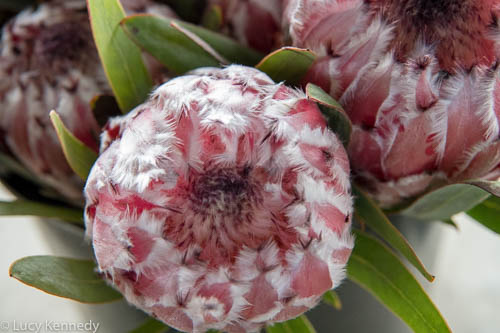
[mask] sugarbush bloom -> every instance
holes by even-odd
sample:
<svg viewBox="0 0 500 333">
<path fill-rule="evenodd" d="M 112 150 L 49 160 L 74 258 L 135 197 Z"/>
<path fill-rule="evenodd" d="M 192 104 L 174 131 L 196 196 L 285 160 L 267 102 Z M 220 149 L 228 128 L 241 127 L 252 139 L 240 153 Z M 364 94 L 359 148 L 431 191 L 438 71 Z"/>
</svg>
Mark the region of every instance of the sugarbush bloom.
<svg viewBox="0 0 500 333">
<path fill-rule="evenodd" d="M 232 332 L 256 331 L 265 325 L 295 317 L 316 305 L 325 291 L 337 287 L 345 276 L 344 268 L 353 247 L 353 238 L 350 232 L 352 209 L 348 159 L 342 144 L 326 125 L 316 103 L 308 100 L 303 92 L 273 82 L 268 76 L 253 68 L 233 65 L 224 69 L 202 68 L 167 82 L 155 90 L 149 100 L 125 116 L 111 119 L 102 136 L 101 153 L 90 174 L 85 189 L 87 203 L 85 213 L 87 234 L 92 240 L 99 271 L 123 293 L 128 301 L 175 328 L 190 332 L 202 332 L 211 328 Z"/>
<path fill-rule="evenodd" d="M 475 178 L 494 179 L 500 176 L 500 107 L 498 103 L 500 92 L 498 28 L 498 10 L 500 1 L 452 0 L 435 2 L 419 0 L 404 1 L 398 0 L 345 1 L 329 0 L 288 0 L 285 12 L 285 28 L 296 46 L 311 48 L 320 56 L 307 75 L 304 81 L 316 83 L 340 101 L 354 124 L 353 136 L 348 149 L 352 167 L 359 180 L 383 206 L 391 206 L 418 195 L 437 186 Z"/>
<path fill-rule="evenodd" d="M 90 106 L 91 100 L 97 95 L 111 93 L 95 47 L 84 0 L 55 0 L 24 10 L 3 27 L 0 56 L 0 148 L 19 161 L 39 178 L 66 198 L 76 202 L 82 200 L 83 183 L 72 171 L 67 163 L 49 118 L 49 112 L 54 109 L 59 113 L 64 123 L 72 133 L 86 145 L 97 151 L 100 128 L 93 116 Z M 174 16 L 168 7 L 145 0 L 135 1 L 125 0 L 123 4 L 127 13 L 147 12 L 165 16 Z M 163 79 L 163 70 L 156 61 L 148 58 L 147 63 L 154 78 Z"/>
<path fill-rule="evenodd" d="M 0 134 L 9 152 L 39 177 L 67 197 L 73 199 L 81 198 L 82 182 L 71 170 L 66 161 L 48 115 L 50 110 L 57 109 L 61 117 L 72 133 L 90 147 L 98 150 L 99 127 L 91 113 L 89 102 L 97 94 L 109 91 L 93 41 L 86 13 L 67 5 L 50 3 L 41 5 L 36 9 L 26 9 L 3 27 L 0 60 L 0 74 L 2 78 L 0 85 Z"/>
</svg>

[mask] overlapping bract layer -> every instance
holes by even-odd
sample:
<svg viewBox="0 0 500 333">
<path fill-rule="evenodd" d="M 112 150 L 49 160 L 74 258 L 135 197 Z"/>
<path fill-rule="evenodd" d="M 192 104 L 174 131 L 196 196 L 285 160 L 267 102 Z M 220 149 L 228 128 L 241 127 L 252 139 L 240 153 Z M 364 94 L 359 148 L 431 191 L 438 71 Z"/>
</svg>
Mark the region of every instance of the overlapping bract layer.
<svg viewBox="0 0 500 333">
<path fill-rule="evenodd" d="M 103 133 L 100 156 L 92 170 L 86 186 L 86 217 L 87 233 L 92 239 L 99 268 L 124 294 L 129 301 L 179 330 L 202 332 L 210 328 L 233 332 L 255 331 L 264 325 L 297 316 L 316 304 L 324 292 L 339 285 L 344 276 L 344 268 L 353 246 L 350 230 L 352 209 L 347 155 L 340 141 L 329 130 L 316 104 L 308 100 L 302 92 L 277 84 L 256 69 L 233 65 L 224 69 L 204 68 L 172 80 L 159 87 L 148 101 L 126 116 L 112 119 Z"/>
<path fill-rule="evenodd" d="M 321 56 L 304 79 L 321 86 L 341 102 L 354 124 L 354 131 L 349 150 L 352 166 L 361 180 L 382 205 L 390 206 L 406 198 L 420 194 L 434 184 L 442 184 L 474 178 L 491 179 L 500 176 L 500 124 L 500 78 L 497 65 L 498 51 L 497 1 L 445 1 L 437 3 L 425 1 L 382 1 L 290 0 L 287 5 L 285 23 L 295 45 L 310 48 Z"/>
<path fill-rule="evenodd" d="M 26 9 L 3 27 L 0 60 L 0 136 L 0 148 L 11 154 L 43 181 L 55 189 L 67 199 L 78 201 L 82 199 L 83 182 L 74 174 L 67 163 L 49 118 L 49 112 L 54 109 L 59 113 L 64 123 L 73 134 L 88 146 L 97 151 L 100 129 L 90 109 L 90 102 L 96 95 L 111 93 L 95 47 L 84 0 L 55 0 L 39 5 L 37 9 Z M 174 15 L 167 6 L 155 4 L 149 0 L 133 1 L 124 1 L 125 10 L 130 14 L 141 11 L 166 16 Z M 163 79 L 163 74 L 158 62 L 148 58 L 147 64 L 154 76 Z"/>
<path fill-rule="evenodd" d="M 97 140 L 99 128 L 90 111 L 89 102 L 96 94 L 108 90 L 106 81 L 93 42 L 87 15 L 83 12 L 61 4 L 43 4 L 36 10 L 29 9 L 22 12 L 4 27 L 2 37 L 2 47 L 0 59 L 0 74 L 3 78 L 0 87 L 0 126 L 2 137 L 11 153 L 38 176 L 69 198 L 74 199 L 81 198 L 82 183 L 70 169 L 64 157 L 55 132 L 48 116 L 50 110 L 57 109 L 68 128 L 81 140 L 97 150 Z"/>
</svg>

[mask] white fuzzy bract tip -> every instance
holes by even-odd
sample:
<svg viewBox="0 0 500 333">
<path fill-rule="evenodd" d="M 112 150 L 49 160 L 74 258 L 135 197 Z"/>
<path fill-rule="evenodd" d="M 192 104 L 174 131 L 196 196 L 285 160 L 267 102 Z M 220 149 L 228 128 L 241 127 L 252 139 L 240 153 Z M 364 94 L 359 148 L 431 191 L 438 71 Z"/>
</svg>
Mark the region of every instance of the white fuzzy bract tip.
<svg viewBox="0 0 500 333">
<path fill-rule="evenodd" d="M 99 268 L 132 303 L 177 329 L 190 332 L 202 332 L 211 328 L 231 332 L 256 331 L 265 325 L 295 317 L 317 304 L 324 292 L 339 285 L 344 276 L 344 268 L 353 246 L 353 239 L 350 233 L 352 209 L 349 180 L 349 166 L 345 150 L 334 134 L 326 128 L 326 123 L 315 103 L 307 99 L 304 93 L 273 82 L 268 76 L 253 68 L 233 65 L 224 69 L 204 68 L 167 82 L 154 91 L 150 99 L 127 115 L 111 120 L 104 131 L 100 156 L 92 170 L 85 189 L 87 234 L 92 239 Z"/>
</svg>

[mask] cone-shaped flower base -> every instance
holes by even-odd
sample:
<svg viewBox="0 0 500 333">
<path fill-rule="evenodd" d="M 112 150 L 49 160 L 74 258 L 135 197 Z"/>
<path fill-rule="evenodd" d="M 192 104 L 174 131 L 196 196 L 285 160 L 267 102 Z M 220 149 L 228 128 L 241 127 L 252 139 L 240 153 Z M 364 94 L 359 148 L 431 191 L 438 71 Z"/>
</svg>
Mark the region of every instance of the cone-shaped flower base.
<svg viewBox="0 0 500 333">
<path fill-rule="evenodd" d="M 86 219 L 88 236 L 92 238 L 99 269 L 121 290 L 129 301 L 179 330 L 201 332 L 213 328 L 231 332 L 257 331 L 263 325 L 292 318 L 315 306 L 324 292 L 339 285 L 344 277 L 344 268 L 354 243 L 350 232 L 352 205 L 350 193 L 348 160 L 342 144 L 328 128 L 316 104 L 307 100 L 303 93 L 275 83 L 264 74 L 252 68 L 233 66 L 224 69 L 201 69 L 170 81 L 159 87 L 147 102 L 122 118 L 115 118 L 108 125 L 103 136 L 101 155 L 92 170 L 86 186 Z"/>
</svg>

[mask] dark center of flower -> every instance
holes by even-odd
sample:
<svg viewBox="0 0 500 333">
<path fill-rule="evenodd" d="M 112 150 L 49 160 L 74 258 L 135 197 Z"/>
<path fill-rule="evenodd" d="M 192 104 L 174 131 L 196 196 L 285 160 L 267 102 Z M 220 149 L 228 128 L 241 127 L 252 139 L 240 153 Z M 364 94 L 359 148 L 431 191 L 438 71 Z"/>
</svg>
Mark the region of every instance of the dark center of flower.
<svg viewBox="0 0 500 333">
<path fill-rule="evenodd" d="M 478 64 L 484 64 L 488 65 L 495 61 L 493 43 L 489 38 L 490 32 L 494 27 L 495 17 L 492 0 L 370 0 L 372 7 L 390 23 L 395 25 L 395 38 L 392 45 L 399 60 L 404 61 L 414 49 L 416 44 L 422 42 L 436 48 L 436 55 L 443 69 L 453 73 L 456 66 L 460 65 L 466 69 Z"/>
<path fill-rule="evenodd" d="M 265 168 L 259 167 L 225 167 L 218 165 L 200 172 L 191 172 L 182 191 L 187 194 L 182 198 L 186 200 L 179 208 L 179 212 L 170 213 L 163 233 L 165 238 L 176 243 L 179 249 L 197 248 L 200 252 L 195 255 L 197 260 L 213 265 L 219 265 L 224 262 L 232 262 L 243 246 L 256 249 L 266 244 L 271 238 L 281 243 L 281 237 L 286 244 L 286 239 L 296 237 L 286 222 L 286 217 L 282 211 L 283 201 L 282 188 L 277 184 L 270 182 L 270 176 Z"/>
<path fill-rule="evenodd" d="M 196 212 L 207 216 L 211 215 L 234 216 L 241 214 L 242 210 L 250 203 L 249 201 L 254 194 L 254 186 L 248 176 L 248 169 L 237 170 L 229 168 L 210 170 L 200 175 L 195 179 L 191 193 L 191 201 Z"/>
<path fill-rule="evenodd" d="M 35 55 L 42 64 L 51 67 L 57 67 L 64 63 L 72 63 L 88 57 L 89 50 L 92 42 L 89 29 L 82 22 L 77 21 L 73 22 L 65 22 L 52 25 L 43 29 L 35 43 Z"/>
</svg>

